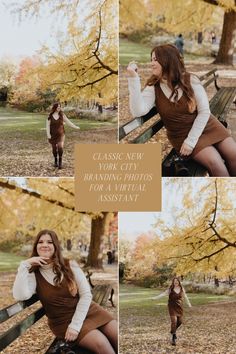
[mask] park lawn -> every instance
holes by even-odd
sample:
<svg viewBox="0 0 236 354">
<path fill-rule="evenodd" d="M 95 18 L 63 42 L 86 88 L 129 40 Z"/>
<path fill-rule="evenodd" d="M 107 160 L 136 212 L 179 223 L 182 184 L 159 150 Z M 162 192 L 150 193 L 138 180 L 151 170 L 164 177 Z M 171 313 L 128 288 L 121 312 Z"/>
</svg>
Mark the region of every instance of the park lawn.
<svg viewBox="0 0 236 354">
<path fill-rule="evenodd" d="M 33 133 L 34 136 L 42 134 L 42 130 L 46 135 L 45 121 L 48 115 L 40 113 L 32 113 L 18 110 L 11 108 L 6 108 L 0 107 L 0 118 L 1 132 L 4 133 L 10 132 L 12 134 L 13 131 L 25 134 L 29 134 Z M 70 119 L 75 125 L 79 125 L 81 130 L 86 130 L 100 128 L 104 126 L 111 126 L 115 123 L 107 122 L 103 122 L 85 119 Z M 66 130 L 72 131 L 74 130 L 66 125 Z"/>
<path fill-rule="evenodd" d="M 15 271 L 16 271 L 18 267 L 20 262 L 26 258 L 9 253 L 1 252 L 0 250 L 0 272 Z"/>
<path fill-rule="evenodd" d="M 149 46 L 147 45 L 126 40 L 127 39 L 120 39 L 119 44 L 119 61 L 120 65 L 126 65 L 131 61 L 136 61 L 141 64 L 148 63 L 150 62 L 150 52 L 152 48 L 152 45 Z M 213 58 L 201 57 L 198 55 L 191 54 L 185 53 L 184 56 L 185 62 L 192 61 L 196 61 L 196 62 L 208 60 Z"/>
<path fill-rule="evenodd" d="M 121 311 L 128 309 L 136 311 L 137 309 L 141 315 L 143 312 L 150 311 L 150 314 L 157 315 L 152 310 L 158 307 L 161 311 L 162 310 L 166 311 L 166 309 L 168 298 L 167 296 L 157 300 L 150 299 L 158 295 L 166 289 L 153 289 L 140 287 L 129 285 L 125 285 L 121 284 L 119 290 L 119 302 Z M 187 293 L 188 297 L 190 301 L 193 306 L 204 305 L 212 303 L 236 300 L 236 296 L 218 295 L 201 293 L 195 294 Z"/>
</svg>

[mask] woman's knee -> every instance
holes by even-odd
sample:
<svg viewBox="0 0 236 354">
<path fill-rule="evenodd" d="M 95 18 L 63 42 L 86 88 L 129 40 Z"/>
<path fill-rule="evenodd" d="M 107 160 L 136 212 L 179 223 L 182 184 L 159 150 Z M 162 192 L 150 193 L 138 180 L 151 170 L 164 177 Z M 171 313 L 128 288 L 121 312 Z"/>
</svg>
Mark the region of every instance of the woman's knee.
<svg viewBox="0 0 236 354">
<path fill-rule="evenodd" d="M 205 153 L 202 152 L 196 155 L 194 159 L 198 162 L 200 163 L 207 168 L 207 169 L 213 176 L 216 175 L 220 175 L 224 176 L 228 174 L 227 168 L 224 162 L 224 161 L 220 155 L 217 151 L 212 151 L 208 150 L 210 151 L 205 151 Z"/>
<path fill-rule="evenodd" d="M 95 353 L 98 354 L 113 354 L 113 350 L 109 342 L 105 336 L 104 337 L 100 337 L 96 339 L 95 338 L 94 345 Z"/>
</svg>

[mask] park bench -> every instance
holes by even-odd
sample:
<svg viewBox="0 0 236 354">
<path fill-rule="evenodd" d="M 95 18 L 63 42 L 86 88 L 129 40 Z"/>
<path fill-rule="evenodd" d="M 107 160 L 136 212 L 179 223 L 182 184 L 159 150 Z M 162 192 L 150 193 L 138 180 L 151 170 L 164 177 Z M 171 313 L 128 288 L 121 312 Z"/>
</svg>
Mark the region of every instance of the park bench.
<svg viewBox="0 0 236 354">
<path fill-rule="evenodd" d="M 163 123 L 160 116 L 157 115 L 158 113 L 156 107 L 153 107 L 146 115 L 135 118 L 126 123 L 119 128 L 119 139 L 122 143 L 124 138 L 129 143 L 136 144 L 145 143 L 163 128 Z M 219 87 L 217 83 L 218 73 L 216 68 L 206 73 L 199 78 L 205 88 L 214 82 L 215 87 L 217 91 L 213 98 L 210 101 L 210 109 L 213 115 L 226 127 L 227 127 L 226 117 L 232 103 L 236 103 L 236 87 Z M 172 149 L 162 162 L 162 176 L 203 176 L 207 174 L 206 170 L 203 166 L 191 159 L 189 159 L 183 162 L 182 159 L 179 159 L 174 149 Z M 150 124 L 147 128 L 143 128 L 140 133 L 140 127 L 141 127 L 157 114 L 156 120 Z"/>
<path fill-rule="evenodd" d="M 9 329 L 4 333 L 0 337 L 0 352 L 4 349 L 29 328 L 40 319 L 45 315 L 45 311 L 42 306 Z M 113 301 L 114 290 L 110 284 L 103 284 L 93 285 L 90 277 L 92 273 L 88 273 L 88 278 L 89 282 L 92 287 L 93 300 L 100 305 L 105 305 L 109 300 L 114 308 L 115 307 Z M 20 301 L 15 303 L 0 310 L 0 324 L 11 318 L 25 309 L 38 302 L 39 302 L 37 295 L 33 295 L 30 299 L 24 301 Z M 46 351 L 45 354 L 55 353 L 59 352 L 56 350 L 64 345 L 64 342 L 55 338 L 51 344 Z M 91 354 L 91 352 L 83 348 L 79 347 L 75 345 L 71 345 L 64 352 L 70 354 L 74 353 L 81 354 Z"/>
</svg>

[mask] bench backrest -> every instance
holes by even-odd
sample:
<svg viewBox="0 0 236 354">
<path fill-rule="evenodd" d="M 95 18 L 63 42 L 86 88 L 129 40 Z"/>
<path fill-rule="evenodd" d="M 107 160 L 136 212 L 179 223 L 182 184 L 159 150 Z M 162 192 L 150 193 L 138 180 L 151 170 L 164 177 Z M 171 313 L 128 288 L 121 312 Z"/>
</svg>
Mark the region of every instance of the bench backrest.
<svg viewBox="0 0 236 354">
<path fill-rule="evenodd" d="M 155 116 L 158 112 L 155 106 L 145 115 L 140 117 L 137 117 L 126 123 L 119 128 L 119 140 L 123 139 L 131 133 L 137 130 L 145 123 Z M 130 143 L 137 144 L 143 143 L 147 141 L 163 127 L 163 123 L 160 117 L 158 119 L 145 129 L 139 134 L 133 138 L 129 140 Z M 201 82 L 205 88 L 214 82 L 216 89 L 219 90 L 219 88 L 217 84 L 217 80 L 218 76 L 216 72 L 217 70 L 216 68 L 199 77 Z"/>
</svg>

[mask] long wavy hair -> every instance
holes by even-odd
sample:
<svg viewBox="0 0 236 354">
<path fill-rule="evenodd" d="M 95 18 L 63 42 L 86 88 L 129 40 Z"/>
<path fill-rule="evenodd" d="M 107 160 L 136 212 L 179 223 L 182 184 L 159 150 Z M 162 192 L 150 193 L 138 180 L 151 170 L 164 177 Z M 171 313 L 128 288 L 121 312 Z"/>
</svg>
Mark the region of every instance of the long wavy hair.
<svg viewBox="0 0 236 354">
<path fill-rule="evenodd" d="M 181 293 L 183 291 L 183 287 L 179 278 L 178 277 L 174 277 L 172 280 L 172 282 L 169 288 L 170 293 L 174 288 L 175 285 L 174 284 L 175 280 L 177 280 L 181 289 Z"/>
<path fill-rule="evenodd" d="M 39 232 L 34 242 L 31 257 L 35 257 L 39 256 L 37 250 L 37 246 L 41 237 L 46 234 L 50 236 L 54 246 L 55 250 L 51 260 L 53 264 L 52 265 L 55 276 L 53 280 L 55 285 L 56 286 L 60 287 L 62 283 L 64 277 L 66 281 L 70 292 L 74 297 L 77 293 L 77 288 L 75 278 L 70 266 L 68 259 L 63 258 L 60 245 L 57 234 L 53 231 L 45 229 Z M 33 272 L 38 271 L 40 266 L 31 266 L 29 272 Z"/>
<path fill-rule="evenodd" d="M 48 119 L 49 121 L 52 117 L 52 116 L 58 107 L 60 105 L 62 105 L 58 102 L 57 102 L 53 104 L 51 111 L 49 115 Z M 60 118 L 63 119 L 63 113 L 61 109 L 58 113 Z"/>
<path fill-rule="evenodd" d="M 146 85 L 151 86 L 156 85 L 164 77 L 167 81 L 168 85 L 172 91 L 172 92 L 169 98 L 170 100 L 174 96 L 174 101 L 177 105 L 178 97 L 178 93 L 177 89 L 180 88 L 183 90 L 183 94 L 187 99 L 188 107 L 190 112 L 193 112 L 196 108 L 196 102 L 194 97 L 194 93 L 190 83 L 190 74 L 186 70 L 183 59 L 180 54 L 177 48 L 173 45 L 170 44 L 160 45 L 152 49 L 151 54 L 151 59 L 154 52 L 156 59 L 162 68 L 162 75 L 158 77 L 153 75 L 148 79 Z"/>
</svg>

